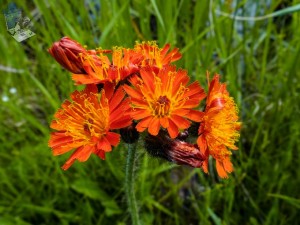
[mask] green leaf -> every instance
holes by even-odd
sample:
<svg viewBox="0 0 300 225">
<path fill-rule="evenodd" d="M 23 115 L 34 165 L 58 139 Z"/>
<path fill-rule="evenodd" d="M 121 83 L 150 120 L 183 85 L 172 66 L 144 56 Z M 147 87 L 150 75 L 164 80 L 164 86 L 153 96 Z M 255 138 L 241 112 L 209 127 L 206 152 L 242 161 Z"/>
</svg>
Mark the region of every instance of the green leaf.
<svg viewBox="0 0 300 225">
<path fill-rule="evenodd" d="M 268 196 L 278 198 L 283 200 L 294 206 L 299 209 L 300 207 L 300 199 L 293 198 L 285 195 L 277 194 L 273 194 L 269 193 Z"/>
<path fill-rule="evenodd" d="M 216 225 L 222 225 L 221 219 L 216 215 L 210 207 L 207 207 L 207 210 L 212 219 Z"/>
<path fill-rule="evenodd" d="M 288 14 L 294 13 L 295 12 L 300 11 L 300 4 L 296 4 L 298 5 L 291 6 L 274 12 L 273 13 L 262 16 L 252 17 L 246 17 L 236 16 L 232 14 L 229 14 L 224 12 L 218 11 L 216 11 L 216 13 L 223 16 L 228 17 L 235 20 L 244 21 L 257 21 L 264 20 L 270 18 L 281 16 Z"/>
<path fill-rule="evenodd" d="M 122 212 L 121 210 L 115 201 L 114 202 L 113 196 L 110 196 L 100 188 L 99 187 L 96 183 L 89 180 L 83 179 L 74 182 L 71 186 L 71 188 L 77 192 L 82 194 L 87 197 L 95 200 L 99 200 L 101 203 L 105 208 L 105 212 L 107 216 L 111 216 L 116 214 L 120 214 Z"/>
<path fill-rule="evenodd" d="M 15 218 L 10 216 L 3 216 L 5 217 L 0 217 L 0 224 L 3 225 L 30 225 L 30 223 L 28 223 L 18 217 Z"/>
<path fill-rule="evenodd" d="M 160 24 L 161 24 L 163 30 L 165 33 L 166 28 L 165 30 L 165 26 L 164 21 L 161 15 L 155 0 L 151 0 L 151 4 L 153 5 L 154 9 L 155 12 Z"/>
<path fill-rule="evenodd" d="M 147 200 L 148 202 L 161 211 L 172 217 L 175 217 L 175 215 L 169 210 L 158 202 L 149 197 Z"/>
</svg>

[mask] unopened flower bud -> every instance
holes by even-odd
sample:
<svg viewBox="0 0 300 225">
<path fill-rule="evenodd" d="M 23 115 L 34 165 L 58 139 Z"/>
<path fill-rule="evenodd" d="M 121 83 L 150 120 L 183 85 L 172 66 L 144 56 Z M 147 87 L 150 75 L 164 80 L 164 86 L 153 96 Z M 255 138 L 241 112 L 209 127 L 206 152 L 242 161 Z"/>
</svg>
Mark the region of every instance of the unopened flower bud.
<svg viewBox="0 0 300 225">
<path fill-rule="evenodd" d="M 176 138 L 177 139 L 184 141 L 189 137 L 189 131 L 187 130 L 183 130 L 185 131 L 180 132 Z"/>
<path fill-rule="evenodd" d="M 63 37 L 60 41 L 54 43 L 48 50 L 49 53 L 54 57 L 56 61 L 66 69 L 73 73 L 78 74 L 84 74 L 86 73 L 83 67 L 82 61 L 80 57 L 80 54 L 92 54 L 92 51 L 88 51 L 82 46 L 77 42 L 67 37 Z"/>
<path fill-rule="evenodd" d="M 201 167 L 204 160 L 205 160 L 205 156 L 202 155 L 197 145 L 192 144 L 176 139 L 171 139 L 166 133 L 161 131 L 157 136 L 148 135 L 145 139 L 145 148 L 149 154 L 155 157 L 159 157 L 174 163 L 181 165 L 186 165 L 197 168 Z"/>
</svg>

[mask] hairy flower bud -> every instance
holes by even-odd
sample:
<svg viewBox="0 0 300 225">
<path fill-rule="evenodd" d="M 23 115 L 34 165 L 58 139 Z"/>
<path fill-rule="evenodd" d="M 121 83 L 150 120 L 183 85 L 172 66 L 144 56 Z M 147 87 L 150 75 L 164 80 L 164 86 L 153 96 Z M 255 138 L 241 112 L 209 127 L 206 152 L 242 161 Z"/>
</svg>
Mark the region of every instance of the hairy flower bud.
<svg viewBox="0 0 300 225">
<path fill-rule="evenodd" d="M 204 160 L 205 160 L 205 156 L 201 153 L 197 145 L 192 144 L 176 139 L 171 139 L 166 132 L 160 131 L 158 135 L 156 136 L 149 135 L 145 137 L 145 148 L 149 154 L 155 157 L 159 157 L 174 163 L 181 165 L 186 165 L 197 168 L 201 167 Z"/>
</svg>

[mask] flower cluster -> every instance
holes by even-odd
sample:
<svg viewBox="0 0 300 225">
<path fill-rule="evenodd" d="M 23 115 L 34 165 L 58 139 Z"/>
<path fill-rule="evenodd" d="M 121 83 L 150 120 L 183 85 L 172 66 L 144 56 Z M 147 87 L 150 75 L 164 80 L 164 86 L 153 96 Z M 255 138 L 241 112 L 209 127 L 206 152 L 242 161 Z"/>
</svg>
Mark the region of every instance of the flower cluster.
<svg viewBox="0 0 300 225">
<path fill-rule="evenodd" d="M 81 91 L 74 91 L 71 95 L 71 100 L 66 100 L 55 114 L 50 127 L 55 130 L 51 133 L 49 144 L 55 156 L 74 150 L 72 154 L 62 168 L 67 169 L 77 160 L 84 163 L 93 153 L 104 159 L 106 153 L 111 151 L 113 146 L 117 146 L 122 138 L 125 143 L 133 143 L 137 141 L 141 132 L 145 148 L 150 155 L 159 157 L 178 164 L 202 168 L 204 172 L 208 173 L 208 165 L 210 156 L 216 160 L 217 173 L 221 178 L 225 178 L 234 170 L 230 160 L 231 150 L 236 150 L 235 142 L 239 139 L 240 124 L 236 105 L 232 97 L 230 97 L 225 84 L 220 83 L 219 75 L 215 75 L 209 85 L 207 95 L 197 80 L 191 83 L 187 71 L 177 68 L 172 63 L 180 59 L 181 55 L 177 48 L 170 51 L 170 45 L 159 48 L 155 42 L 148 42 L 138 43 L 131 49 L 120 47 L 116 47 L 111 50 L 96 49 L 88 50 L 72 39 L 65 37 L 52 45 L 49 52 L 64 68 L 72 72 L 72 78 L 76 85 L 85 85 L 85 89 Z M 204 106 L 204 110 L 200 109 L 200 105 Z M 205 98 L 205 104 L 201 103 Z"/>
</svg>

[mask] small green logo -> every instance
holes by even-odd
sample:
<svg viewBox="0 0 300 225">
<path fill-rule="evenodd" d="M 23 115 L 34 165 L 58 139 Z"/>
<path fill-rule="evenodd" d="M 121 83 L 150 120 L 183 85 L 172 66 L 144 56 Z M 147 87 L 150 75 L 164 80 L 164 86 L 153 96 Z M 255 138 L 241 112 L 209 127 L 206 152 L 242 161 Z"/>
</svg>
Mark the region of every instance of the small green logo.
<svg viewBox="0 0 300 225">
<path fill-rule="evenodd" d="M 7 30 L 13 37 L 16 41 L 21 42 L 35 35 L 35 34 L 32 30 L 31 32 L 32 24 L 32 23 L 28 17 L 24 16 L 22 11 L 21 9 L 17 7 L 15 3 L 10 3 L 7 8 L 3 12 L 5 18 Z"/>
</svg>

